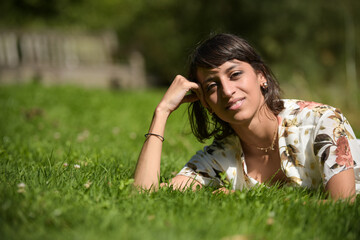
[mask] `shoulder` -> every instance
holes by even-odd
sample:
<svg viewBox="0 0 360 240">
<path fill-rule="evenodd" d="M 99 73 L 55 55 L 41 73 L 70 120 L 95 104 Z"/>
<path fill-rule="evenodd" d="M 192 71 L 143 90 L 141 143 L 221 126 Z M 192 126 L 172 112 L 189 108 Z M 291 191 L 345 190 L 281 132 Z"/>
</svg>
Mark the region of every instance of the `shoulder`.
<svg viewBox="0 0 360 240">
<path fill-rule="evenodd" d="M 346 121 L 343 115 L 339 109 L 332 106 L 320 103 L 295 99 L 283 99 L 285 109 L 279 114 L 279 118 L 283 120 L 283 124 L 288 125 L 289 121 L 292 122 L 296 121 L 299 124 L 303 122 L 307 124 L 314 124 L 318 123 L 321 119 L 325 119 L 327 118 L 339 121 Z"/>
<path fill-rule="evenodd" d="M 340 114 L 340 110 L 332 106 L 321 103 L 310 101 L 301 100 L 295 99 L 283 99 L 284 105 L 284 109 L 281 113 L 281 114 L 286 115 L 296 115 L 302 112 L 307 112 L 311 111 L 313 112 L 317 112 L 320 114 L 322 114 L 328 111 L 333 112 L 339 112 Z"/>
<path fill-rule="evenodd" d="M 331 106 L 319 103 L 300 100 L 291 100 L 288 99 L 284 100 L 285 108 L 278 116 L 280 129 L 280 136 L 287 137 L 287 140 L 301 136 L 302 142 L 306 142 L 303 136 L 308 136 L 307 140 L 316 142 L 322 139 L 326 136 L 326 139 L 332 138 L 334 142 L 341 136 L 346 136 L 347 138 L 352 140 L 356 138 L 349 122 L 339 109 Z"/>
</svg>

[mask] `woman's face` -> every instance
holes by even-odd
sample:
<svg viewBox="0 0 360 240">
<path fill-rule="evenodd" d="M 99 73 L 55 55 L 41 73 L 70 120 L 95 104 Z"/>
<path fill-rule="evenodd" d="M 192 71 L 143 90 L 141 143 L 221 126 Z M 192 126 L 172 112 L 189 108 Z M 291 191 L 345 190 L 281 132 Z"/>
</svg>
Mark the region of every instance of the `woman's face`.
<svg viewBox="0 0 360 240">
<path fill-rule="evenodd" d="M 197 76 L 205 95 L 205 99 L 211 110 L 221 119 L 233 125 L 248 123 L 256 116 L 258 115 L 260 107 L 264 104 L 264 98 L 261 92 L 260 87 L 266 80 L 264 76 L 255 72 L 251 65 L 245 62 L 234 59 L 226 62 L 218 67 L 213 69 L 198 68 Z"/>
</svg>

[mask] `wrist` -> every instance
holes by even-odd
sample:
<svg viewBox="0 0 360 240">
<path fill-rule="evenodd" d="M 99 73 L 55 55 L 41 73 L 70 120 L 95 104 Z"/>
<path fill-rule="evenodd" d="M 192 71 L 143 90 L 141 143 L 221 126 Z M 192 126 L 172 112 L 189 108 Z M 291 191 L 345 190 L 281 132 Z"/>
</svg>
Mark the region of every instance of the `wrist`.
<svg viewBox="0 0 360 240">
<path fill-rule="evenodd" d="M 154 115 L 155 113 L 155 115 L 160 117 L 164 117 L 168 118 L 171 112 L 171 111 L 163 106 L 162 105 L 161 103 L 156 107 Z"/>
</svg>

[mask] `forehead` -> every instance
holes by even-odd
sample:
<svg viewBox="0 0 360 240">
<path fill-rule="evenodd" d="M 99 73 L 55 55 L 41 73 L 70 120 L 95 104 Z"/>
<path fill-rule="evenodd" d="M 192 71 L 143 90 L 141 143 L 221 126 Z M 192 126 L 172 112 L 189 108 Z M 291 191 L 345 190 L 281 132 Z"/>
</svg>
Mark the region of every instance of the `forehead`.
<svg viewBox="0 0 360 240">
<path fill-rule="evenodd" d="M 240 67 L 243 68 L 251 68 L 252 70 L 252 66 L 246 62 L 235 59 L 224 62 L 222 65 L 214 68 L 207 68 L 199 67 L 197 70 L 197 80 L 201 83 L 219 74 L 225 74 L 236 68 Z"/>
</svg>

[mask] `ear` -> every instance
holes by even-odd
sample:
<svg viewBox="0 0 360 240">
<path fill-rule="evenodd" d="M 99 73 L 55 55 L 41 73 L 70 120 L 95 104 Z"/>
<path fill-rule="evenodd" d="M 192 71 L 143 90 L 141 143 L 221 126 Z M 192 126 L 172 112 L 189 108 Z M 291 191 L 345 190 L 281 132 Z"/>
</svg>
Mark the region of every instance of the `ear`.
<svg viewBox="0 0 360 240">
<path fill-rule="evenodd" d="M 263 86 L 265 82 L 266 84 L 267 80 L 264 76 L 263 73 L 259 72 L 258 71 L 257 76 L 258 82 L 260 86 Z"/>
</svg>

